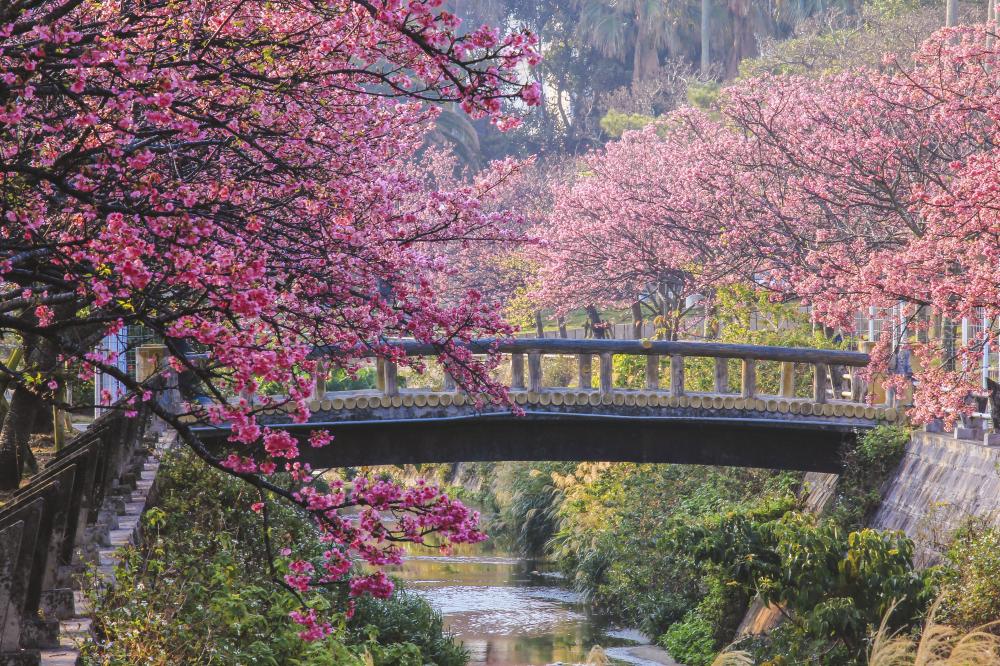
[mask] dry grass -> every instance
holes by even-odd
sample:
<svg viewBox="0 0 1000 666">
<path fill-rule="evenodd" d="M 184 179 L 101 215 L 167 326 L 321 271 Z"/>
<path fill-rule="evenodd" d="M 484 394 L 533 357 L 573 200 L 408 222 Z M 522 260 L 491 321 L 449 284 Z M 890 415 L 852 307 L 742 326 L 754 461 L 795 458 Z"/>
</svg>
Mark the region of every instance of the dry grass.
<svg viewBox="0 0 1000 666">
<path fill-rule="evenodd" d="M 595 645 L 590 651 L 587 657 L 585 664 L 587 666 L 609 666 L 612 662 L 603 649 L 599 645 Z"/>
<path fill-rule="evenodd" d="M 716 657 L 711 666 L 753 666 L 753 661 L 748 652 L 742 651 L 733 651 L 731 652 L 725 652 L 721 653 Z"/>
<path fill-rule="evenodd" d="M 935 621 L 937 604 L 932 609 L 918 639 L 905 635 L 890 634 L 886 623 L 892 609 L 887 614 L 873 640 L 868 662 L 870 666 L 1000 666 L 1000 637 L 991 632 L 1000 627 L 1000 621 L 987 624 L 966 633 Z"/>
</svg>

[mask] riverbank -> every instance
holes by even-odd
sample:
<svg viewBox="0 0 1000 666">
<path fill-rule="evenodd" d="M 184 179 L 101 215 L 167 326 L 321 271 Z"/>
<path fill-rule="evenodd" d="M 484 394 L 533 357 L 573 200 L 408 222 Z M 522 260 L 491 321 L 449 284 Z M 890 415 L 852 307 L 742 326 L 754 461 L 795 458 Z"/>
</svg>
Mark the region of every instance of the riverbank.
<svg viewBox="0 0 1000 666">
<path fill-rule="evenodd" d="M 464 464 L 437 471 L 441 481 L 457 485 L 462 497 L 486 508 L 486 532 L 513 552 L 551 560 L 571 588 L 585 599 L 588 610 L 622 626 L 635 626 L 673 658 L 657 653 L 651 663 L 708 666 L 718 652 L 731 643 L 759 585 L 745 575 L 782 558 L 789 536 L 832 549 L 831 562 L 851 554 L 850 532 L 861 530 L 880 499 L 879 489 L 901 454 L 906 432 L 883 428 L 863 439 L 855 450 L 844 451 L 846 472 L 831 493 L 831 507 L 826 520 L 817 519 L 805 502 L 806 486 L 802 474 L 761 470 L 684 466 L 561 462 Z M 865 532 L 874 553 L 885 553 L 904 581 L 917 587 L 920 581 L 905 560 L 907 544 Z M 774 650 L 823 650 L 823 640 L 794 636 L 787 638 L 788 646 L 759 641 L 751 646 L 765 658 Z M 810 572 L 803 572 L 802 584 L 813 584 Z M 849 662 L 855 653 L 847 647 L 843 663 Z M 627 654 L 641 660 L 648 649 Z M 766 581 L 775 577 L 762 570 L 758 573 Z M 744 556 L 751 558 L 752 567 L 742 566 Z"/>
</svg>

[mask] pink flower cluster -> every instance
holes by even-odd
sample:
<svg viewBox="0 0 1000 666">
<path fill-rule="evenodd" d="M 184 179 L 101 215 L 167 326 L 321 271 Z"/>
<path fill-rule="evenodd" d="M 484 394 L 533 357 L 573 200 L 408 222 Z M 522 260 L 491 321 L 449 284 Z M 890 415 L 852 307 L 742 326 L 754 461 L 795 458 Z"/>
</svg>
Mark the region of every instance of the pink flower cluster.
<svg viewBox="0 0 1000 666">
<path fill-rule="evenodd" d="M 817 77 L 763 75 L 729 87 L 711 113 L 685 108 L 586 157 L 582 176 L 555 188 L 556 203 L 544 229 L 545 243 L 539 248 L 541 300 L 555 306 L 628 305 L 649 294 L 667 293 L 676 313 L 682 313 L 686 296 L 711 293 L 715 286 L 735 280 L 772 291 L 776 297 L 809 303 L 818 322 L 852 332 L 857 311 L 887 313 L 893 308 L 895 322 L 874 353 L 873 373 L 890 374 L 895 353 L 911 349 L 917 397 L 911 417 L 918 421 L 938 417 L 950 420 L 969 408 L 965 397 L 978 386 L 978 356 L 987 341 L 996 349 L 1000 307 L 1000 45 L 994 24 L 941 30 L 920 47 L 909 69 L 857 70 Z M 941 332 L 965 318 L 987 327 L 956 352 L 943 346 Z M 901 390 L 908 381 L 897 374 L 891 381 Z"/>
<path fill-rule="evenodd" d="M 340 0 L 302 4 L 256 0 L 196 0 L 180 3 L 136 3 L 123 13 L 119 2 L 38 0 L 11 16 L 0 37 L 0 162 L 0 287 L 9 311 L 26 312 L 24 328 L 55 346 L 61 362 L 80 364 L 82 378 L 105 371 L 173 423 L 188 443 L 209 458 L 182 415 L 231 427 L 231 449 L 213 463 L 310 512 L 330 547 L 324 562 L 293 563 L 287 584 L 304 592 L 317 582 L 349 579 L 354 561 L 377 567 L 400 562 L 399 539 L 479 540 L 478 516 L 428 485 L 409 490 L 385 482 L 324 485 L 299 457 L 299 441 L 258 421 L 261 414 L 287 404 L 293 421 L 308 420 L 316 375 L 326 370 L 312 354 L 315 348 L 338 348 L 340 366 L 351 372 L 358 364 L 352 349 L 406 362 L 386 340 L 406 335 L 438 346 L 443 361 L 464 386 L 502 401 L 504 390 L 489 379 L 491 363 L 475 359 L 456 343 L 511 331 L 493 304 L 476 291 L 446 292 L 440 284 L 442 256 L 464 243 L 516 237 L 494 201 L 521 166 L 508 161 L 486 169 L 472 182 L 431 182 L 411 166 L 438 111 L 427 101 L 458 101 L 471 115 L 513 125 L 502 104 L 508 100 L 539 101 L 539 90 L 525 79 L 523 66 L 538 63 L 537 39 L 529 33 L 484 27 L 466 33 L 439 0 Z M 113 353 L 94 352 L 94 338 L 142 325 L 168 344 L 171 368 L 184 377 L 188 414 L 166 413 L 152 386 L 121 373 Z M 330 633 L 331 626 L 310 610 L 292 615 L 310 641 Z M 392 585 L 375 573 L 358 579 L 351 592 L 387 595 Z M 331 445 L 330 433 L 316 432 L 307 439 L 311 448 Z M 135 397 L 123 407 L 137 414 Z"/>
</svg>

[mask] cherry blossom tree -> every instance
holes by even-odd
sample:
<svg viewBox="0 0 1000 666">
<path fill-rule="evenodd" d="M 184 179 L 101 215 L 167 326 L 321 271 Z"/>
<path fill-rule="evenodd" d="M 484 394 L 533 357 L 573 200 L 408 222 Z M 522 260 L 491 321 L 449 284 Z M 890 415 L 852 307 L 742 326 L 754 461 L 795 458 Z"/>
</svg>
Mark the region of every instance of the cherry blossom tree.
<svg viewBox="0 0 1000 666">
<path fill-rule="evenodd" d="M 455 542 L 481 540 L 476 514 L 428 484 L 410 488 L 362 479 L 328 488 L 316 484 L 311 470 L 296 461 L 299 443 L 287 433 L 258 424 L 259 412 L 277 406 L 262 385 L 281 385 L 295 421 L 307 420 L 316 348 L 334 350 L 344 368 L 369 352 L 407 363 L 389 339 L 405 335 L 435 345 L 448 372 L 466 388 L 504 399 L 487 374 L 489 363 L 475 360 L 459 343 L 510 329 L 475 292 L 443 302 L 433 285 L 442 260 L 434 245 L 500 234 L 509 216 L 489 206 L 490 194 L 518 172 L 516 163 L 499 164 L 470 181 L 431 191 L 408 167 L 436 113 L 434 101 L 455 101 L 474 117 L 489 116 L 503 129 L 519 122 L 503 108 L 538 102 L 538 86 L 523 80 L 523 65 L 537 62 L 534 36 L 520 31 L 504 35 L 487 26 L 468 30 L 436 0 L 208 0 L 118 3 L 101 0 L 15 0 L 0 7 L 0 334 L 23 344 L 26 358 L 20 367 L 0 367 L 15 389 L 0 435 L 0 469 L 5 487 L 17 486 L 29 427 L 41 407 L 59 403 L 60 368 L 73 367 L 85 380 L 99 370 L 118 379 L 127 390 L 118 405 L 130 415 L 142 401 L 207 463 L 242 478 L 268 497 L 293 503 L 313 515 L 330 549 L 317 561 L 291 559 L 286 585 L 301 595 L 315 585 L 348 584 L 352 594 L 388 595 L 393 587 L 379 567 L 400 562 L 399 541 L 421 542 L 430 532 Z M 139 325 L 163 340 L 187 402 L 180 412 L 163 407 L 156 383 L 140 382 L 119 370 L 113 355 L 93 351 L 100 338 Z M 220 456 L 206 448 L 185 420 L 187 416 L 231 426 L 230 450 Z M 330 620 L 305 606 L 294 618 L 309 639 L 331 632 Z M 351 573 L 359 558 L 375 568 L 368 576 Z M 328 445 L 330 436 L 317 431 L 309 445 Z M 199 392 L 214 401 L 207 406 L 194 400 Z"/>
<path fill-rule="evenodd" d="M 621 139 L 583 158 L 580 173 L 568 183 L 555 184 L 554 207 L 545 224 L 544 245 L 540 247 L 539 299 L 560 311 L 576 307 L 634 307 L 636 319 L 641 318 L 640 302 L 659 320 L 668 337 L 678 338 L 690 295 L 707 294 L 732 268 L 718 263 L 717 231 L 707 211 L 715 204 L 710 193 L 690 186 L 695 174 L 704 171 L 702 148 L 708 147 L 724 131 L 701 112 L 687 108 L 639 131 L 626 132 Z"/>
<path fill-rule="evenodd" d="M 988 337 L 996 337 L 995 323 L 1000 310 L 1000 273 L 996 192 L 997 51 L 992 27 L 978 26 L 939 31 L 915 54 L 913 67 L 883 74 L 862 70 L 822 79 L 759 77 L 731 90 L 721 110 L 742 145 L 727 158 L 731 167 L 728 177 L 712 183 L 726 203 L 717 217 L 732 220 L 722 237 L 729 251 L 744 260 L 751 255 L 754 275 L 779 293 L 807 300 L 821 323 L 851 329 L 858 309 L 901 307 L 906 326 L 896 326 L 897 336 L 884 336 L 875 351 L 876 368 L 886 369 L 894 352 L 909 345 L 918 360 L 915 419 L 948 418 L 968 409 L 965 396 L 978 388 L 979 377 L 969 372 Z M 942 317 L 956 321 L 966 317 L 993 323 L 948 360 L 936 330 Z M 910 338 L 923 330 L 922 343 Z M 901 390 L 902 376 L 892 379 Z"/>
</svg>

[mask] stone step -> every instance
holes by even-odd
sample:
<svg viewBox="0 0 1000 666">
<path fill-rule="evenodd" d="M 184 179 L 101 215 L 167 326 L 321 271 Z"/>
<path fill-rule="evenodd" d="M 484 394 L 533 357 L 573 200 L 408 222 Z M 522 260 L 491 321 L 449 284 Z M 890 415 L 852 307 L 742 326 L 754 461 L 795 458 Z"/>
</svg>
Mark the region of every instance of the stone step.
<svg viewBox="0 0 1000 666">
<path fill-rule="evenodd" d="M 77 617 L 69 620 L 65 620 L 60 623 L 60 628 L 61 634 L 72 638 L 76 638 L 80 637 L 85 638 L 90 635 L 93 620 L 88 617 Z"/>
<path fill-rule="evenodd" d="M 51 649 L 40 651 L 40 666 L 76 666 L 79 662 L 79 654 L 75 648 L 75 645 L 66 645 L 56 649 Z"/>
<path fill-rule="evenodd" d="M 135 531 L 139 524 L 139 515 L 127 515 L 122 517 L 119 521 L 118 531 L 123 530 L 129 531 L 130 533 Z M 106 545 L 110 545 L 110 531 L 109 534 L 109 543 Z"/>
<path fill-rule="evenodd" d="M 130 543 L 134 534 L 134 529 L 121 528 L 116 530 L 112 530 L 109 534 L 109 538 L 111 545 L 117 548 L 126 545 Z"/>
<path fill-rule="evenodd" d="M 74 607 L 76 612 L 82 616 L 88 616 L 93 610 L 93 609 L 87 596 L 84 592 L 78 590 L 74 590 Z"/>
<path fill-rule="evenodd" d="M 117 555 L 117 548 L 105 548 L 98 551 L 98 568 L 106 566 L 114 567 L 120 562 L 120 558 Z"/>
<path fill-rule="evenodd" d="M 106 584 L 113 585 L 115 581 L 114 566 L 110 565 L 101 565 L 96 567 L 95 571 L 97 578 Z"/>
</svg>

